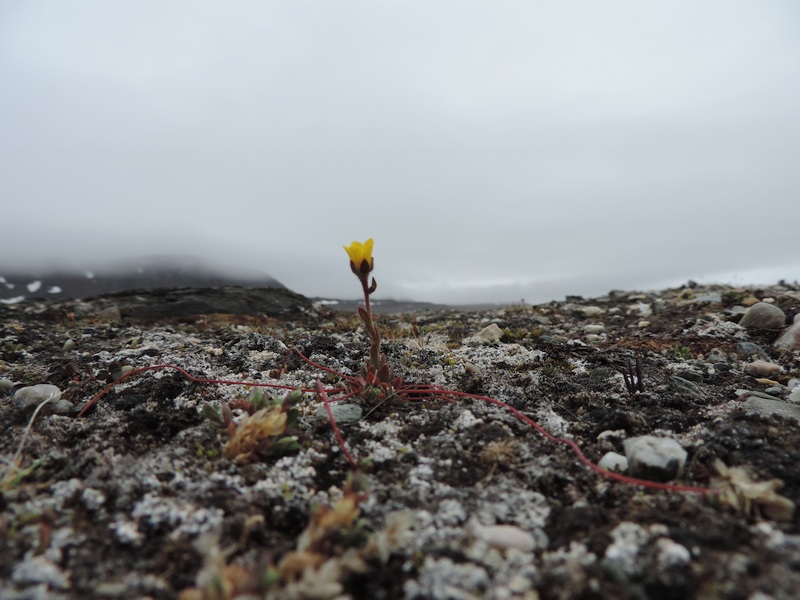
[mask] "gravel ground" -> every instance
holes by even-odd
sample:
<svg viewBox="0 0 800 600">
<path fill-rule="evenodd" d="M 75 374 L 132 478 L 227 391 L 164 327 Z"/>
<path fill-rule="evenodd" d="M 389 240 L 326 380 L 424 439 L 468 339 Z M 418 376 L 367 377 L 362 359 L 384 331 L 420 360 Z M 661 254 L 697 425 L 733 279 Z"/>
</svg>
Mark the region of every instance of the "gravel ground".
<svg viewBox="0 0 800 600">
<path fill-rule="evenodd" d="M 794 506 L 800 493 L 800 350 L 787 343 L 774 345 L 781 332 L 774 322 L 744 326 L 764 303 L 781 310 L 785 329 L 800 310 L 800 288 L 782 284 L 765 290 L 699 287 L 645 293 L 615 292 L 605 297 L 481 311 L 442 310 L 379 316 L 387 360 L 407 384 L 432 385 L 500 400 L 552 434 L 575 442 L 594 464 L 610 452 L 627 457 L 629 473 L 714 493 L 650 489 L 611 480 L 585 467 L 569 446 L 547 439 L 507 408 L 480 399 L 416 393 L 382 399 L 353 397 L 331 403 L 352 466 L 336 438 L 319 397 L 309 393 L 286 399 L 284 390 L 192 381 L 174 368 L 139 371 L 114 386 L 82 416 L 77 415 L 113 379 L 133 369 L 169 364 L 198 378 L 313 388 L 317 379 L 328 389 L 348 386 L 340 374 L 357 377 L 369 345 L 355 315 L 334 312 L 287 292 L 271 306 L 195 314 L 158 310 L 165 295 L 153 295 L 149 310 L 129 311 L 130 298 L 118 296 L 78 302 L 39 302 L 0 307 L 0 454 L 5 459 L 0 511 L 0 595 L 4 598 L 529 598 L 794 598 L 800 586 L 800 529 Z M 633 457 L 629 447 L 640 435 L 666 440 L 676 454 L 651 460 Z M 219 292 L 192 290 L 192 305 Z M 148 305 L 148 295 L 137 295 L 136 306 Z M 328 370 L 304 362 L 291 348 Z"/>
</svg>

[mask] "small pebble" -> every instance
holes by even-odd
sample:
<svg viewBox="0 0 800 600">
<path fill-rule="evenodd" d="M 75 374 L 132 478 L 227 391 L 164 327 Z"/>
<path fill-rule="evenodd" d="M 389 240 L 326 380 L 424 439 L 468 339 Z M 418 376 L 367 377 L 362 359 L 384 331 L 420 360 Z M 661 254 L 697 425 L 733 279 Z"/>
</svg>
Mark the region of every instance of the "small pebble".
<svg viewBox="0 0 800 600">
<path fill-rule="evenodd" d="M 583 329 L 586 334 L 599 334 L 605 331 L 605 328 L 603 324 L 590 324 L 584 326 Z"/>
<path fill-rule="evenodd" d="M 57 386 L 49 384 L 36 384 L 38 385 L 28 386 L 18 389 L 14 395 L 14 399 L 20 407 L 25 409 L 34 408 L 43 402 L 56 403 L 61 397 L 62 392 Z"/>
<path fill-rule="evenodd" d="M 722 301 L 721 293 L 717 292 L 711 292 L 703 294 L 697 295 L 693 300 L 698 303 L 702 302 L 709 303 L 718 303 Z"/>
<path fill-rule="evenodd" d="M 746 369 L 749 374 L 761 377 L 766 377 L 778 374 L 782 370 L 779 365 L 759 359 L 747 365 Z"/>
<path fill-rule="evenodd" d="M 728 361 L 728 357 L 726 353 L 722 349 L 718 348 L 713 348 L 706 357 L 706 361 L 713 363 L 725 363 Z"/>
<path fill-rule="evenodd" d="M 627 439 L 624 443 L 625 450 L 629 465 L 629 471 L 632 476 L 657 481 L 667 481 L 676 478 L 687 459 L 687 452 L 673 439 L 646 435 Z"/>
<path fill-rule="evenodd" d="M 699 401 L 703 401 L 707 398 L 707 394 L 699 384 L 682 376 L 673 375 L 668 378 L 668 382 L 671 388 L 682 394 L 687 395 Z M 683 372 L 682 375 L 694 376 L 690 372 Z"/>
<path fill-rule="evenodd" d="M 535 539 L 530 533 L 512 525 L 499 525 L 485 526 L 477 524 L 472 527 L 472 532 L 475 537 L 482 540 L 491 546 L 499 550 L 516 549 L 526 552 L 530 552 L 534 550 L 536 546 Z"/>
<path fill-rule="evenodd" d="M 739 323 L 742 327 L 767 330 L 775 330 L 783 328 L 786 320 L 786 316 L 780 308 L 771 304 L 760 302 L 750 307 L 744 315 Z"/>
<path fill-rule="evenodd" d="M 660 571 L 673 568 L 681 567 L 687 564 L 691 561 L 691 552 L 684 546 L 679 544 L 668 538 L 664 537 L 657 540 L 655 546 L 658 564 Z"/>
<path fill-rule="evenodd" d="M 580 309 L 586 317 L 592 317 L 596 316 L 605 312 L 601 307 L 595 306 L 588 306 Z"/>
<path fill-rule="evenodd" d="M 503 331 L 496 323 L 492 323 L 492 324 L 486 327 L 477 333 L 475 337 L 479 338 L 487 342 L 499 342 L 503 335 Z"/>
<path fill-rule="evenodd" d="M 638 327 L 640 328 L 644 328 L 648 327 L 651 323 L 651 322 L 646 320 L 642 320 L 638 322 Z"/>
<path fill-rule="evenodd" d="M 72 409 L 73 409 L 74 405 L 73 403 L 65 399 L 60 399 L 53 405 L 52 412 L 55 414 L 62 415 L 69 414 Z"/>
<path fill-rule="evenodd" d="M 622 473 L 626 471 L 628 467 L 628 461 L 626 457 L 614 452 L 608 452 L 598 461 L 598 466 L 603 469 L 610 471 L 614 471 Z"/>
<path fill-rule="evenodd" d="M 67 339 L 64 343 L 62 347 L 62 351 L 67 351 L 71 350 L 76 347 L 76 343 L 75 341 L 71 339 Z"/>
<path fill-rule="evenodd" d="M 13 388 L 14 384 L 12 380 L 4 378 L 0 378 L 0 394 L 4 394 L 8 392 Z"/>
<path fill-rule="evenodd" d="M 337 423 L 342 424 L 358 421 L 361 418 L 363 410 L 359 405 L 353 404 L 348 404 L 332 403 L 330 405 L 331 411 Z M 329 417 L 328 412 L 323 404 L 316 409 L 316 416 L 327 420 Z"/>
</svg>

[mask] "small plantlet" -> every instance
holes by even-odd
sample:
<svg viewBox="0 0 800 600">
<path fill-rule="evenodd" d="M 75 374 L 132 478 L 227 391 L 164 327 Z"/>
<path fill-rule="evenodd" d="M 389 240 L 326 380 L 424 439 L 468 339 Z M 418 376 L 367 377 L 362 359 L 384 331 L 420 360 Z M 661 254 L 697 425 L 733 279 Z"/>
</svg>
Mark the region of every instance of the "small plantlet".
<svg viewBox="0 0 800 600">
<path fill-rule="evenodd" d="M 754 480 L 742 467 L 728 467 L 718 458 L 712 465 L 718 476 L 715 480 L 716 487 L 719 491 L 717 497 L 721 504 L 728 506 L 751 517 L 772 519 L 778 521 L 790 521 L 794 513 L 795 503 L 776 492 L 785 486 L 782 480 L 776 479 L 761 482 Z"/>
<path fill-rule="evenodd" d="M 677 343 L 666 351 L 671 356 L 675 358 L 680 358 L 686 360 L 693 358 L 693 355 L 691 349 L 679 343 Z"/>
<path fill-rule="evenodd" d="M 223 456 L 238 463 L 247 462 L 287 454 L 299 450 L 298 438 L 292 433 L 296 430 L 298 413 L 295 407 L 302 397 L 302 392 L 297 390 L 289 392 L 282 398 L 268 400 L 264 398 L 263 390 L 251 392 L 250 398 L 241 406 L 248 412 L 238 424 L 234 419 L 230 405 L 224 404 L 219 411 L 208 404 L 204 405 L 202 412 L 204 416 L 228 429 L 229 439 L 223 450 Z"/>
<path fill-rule="evenodd" d="M 627 361 L 627 370 L 622 371 L 627 391 L 632 400 L 635 399 L 637 393 L 642 393 L 645 391 L 642 371 L 642 367 L 639 355 L 636 352 L 635 357 L 635 370 L 629 358 Z"/>
</svg>

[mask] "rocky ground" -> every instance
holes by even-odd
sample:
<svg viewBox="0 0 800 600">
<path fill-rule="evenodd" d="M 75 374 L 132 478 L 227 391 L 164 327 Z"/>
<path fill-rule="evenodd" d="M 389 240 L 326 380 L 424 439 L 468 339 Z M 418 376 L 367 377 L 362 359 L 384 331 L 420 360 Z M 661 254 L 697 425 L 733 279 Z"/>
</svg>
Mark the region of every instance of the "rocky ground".
<svg viewBox="0 0 800 600">
<path fill-rule="evenodd" d="M 355 315 L 331 312 L 283 289 L 252 298 L 247 291 L 186 291 L 169 296 L 121 295 L 82 302 L 30 302 L 0 307 L 0 454 L 3 458 L 0 509 L 0 593 L 3 598 L 500 598 L 793 598 L 800 587 L 800 520 L 793 506 L 800 494 L 800 324 L 791 325 L 800 310 L 800 287 L 784 284 L 763 290 L 697 286 L 651 293 L 611 293 L 607 297 L 474 312 L 449 310 L 379 317 L 388 362 L 404 380 L 487 396 L 506 402 L 556 435 L 576 441 L 590 460 L 651 479 L 715 490 L 712 494 L 649 489 L 612 481 L 586 468 L 566 445 L 551 442 L 504 408 L 481 400 L 428 398 L 423 394 L 381 400 L 352 398 L 332 405 L 347 449 L 361 465 L 355 473 L 340 447 L 319 398 L 310 393 L 284 400 L 285 391 L 192 382 L 175 370 L 157 369 L 135 374 L 115 386 L 82 417 L 77 415 L 109 381 L 134 369 L 161 364 L 178 365 L 196 377 L 312 388 L 318 378 L 329 389 L 344 381 L 291 355 L 282 373 L 277 372 L 290 347 L 330 370 L 356 376 L 369 346 Z M 654 451 L 634 449 L 642 435 Z"/>
</svg>

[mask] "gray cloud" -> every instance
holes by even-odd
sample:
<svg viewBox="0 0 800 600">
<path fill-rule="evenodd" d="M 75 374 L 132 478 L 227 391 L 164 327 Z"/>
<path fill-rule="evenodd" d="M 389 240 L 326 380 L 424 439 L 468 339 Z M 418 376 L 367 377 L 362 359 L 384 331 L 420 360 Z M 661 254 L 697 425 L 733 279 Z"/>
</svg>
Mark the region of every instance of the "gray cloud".
<svg viewBox="0 0 800 600">
<path fill-rule="evenodd" d="M 524 1 L 499 4 L 456 0 L 436 2 L 170 2 L 4 3 L 0 8 L 0 131 L 0 195 L 3 199 L 2 263 L 17 265 L 166 253 L 197 254 L 229 268 L 261 269 L 308 295 L 356 296 L 340 245 L 375 236 L 380 294 L 443 301 L 529 300 L 741 273 L 759 280 L 783 267 L 787 279 L 797 279 L 800 266 L 792 229 L 798 223 L 800 180 L 800 39 L 795 34 L 800 10 L 794 2 L 549 3 Z"/>
</svg>

